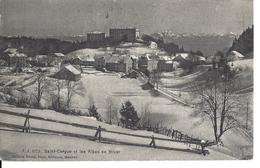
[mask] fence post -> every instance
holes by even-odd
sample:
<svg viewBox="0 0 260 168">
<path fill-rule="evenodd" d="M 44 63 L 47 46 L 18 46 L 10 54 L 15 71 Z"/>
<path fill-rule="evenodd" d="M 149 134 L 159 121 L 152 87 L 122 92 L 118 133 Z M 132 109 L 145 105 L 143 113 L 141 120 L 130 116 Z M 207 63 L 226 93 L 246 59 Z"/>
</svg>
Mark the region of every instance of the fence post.
<svg viewBox="0 0 260 168">
<path fill-rule="evenodd" d="M 174 138 L 175 130 L 173 128 L 172 133 L 171 137 L 172 135 L 172 140 Z"/>
<path fill-rule="evenodd" d="M 178 131 L 176 130 L 175 136 L 175 140 L 177 140 L 178 136 Z"/>
<path fill-rule="evenodd" d="M 29 118 L 31 117 L 29 117 L 30 111 L 29 109 L 28 111 L 25 118 L 24 127 L 22 131 L 28 133 L 29 132 L 30 134 L 30 130 L 31 130 Z"/>
<path fill-rule="evenodd" d="M 153 135 L 152 135 L 151 139 L 152 139 L 149 145 L 149 146 L 153 146 L 155 148 L 156 147 L 155 143 L 155 139 Z"/>
<path fill-rule="evenodd" d="M 98 126 L 97 130 L 94 137 L 95 137 L 96 141 L 98 139 L 100 143 L 101 141 L 101 128 L 102 130 L 101 126 Z"/>
</svg>

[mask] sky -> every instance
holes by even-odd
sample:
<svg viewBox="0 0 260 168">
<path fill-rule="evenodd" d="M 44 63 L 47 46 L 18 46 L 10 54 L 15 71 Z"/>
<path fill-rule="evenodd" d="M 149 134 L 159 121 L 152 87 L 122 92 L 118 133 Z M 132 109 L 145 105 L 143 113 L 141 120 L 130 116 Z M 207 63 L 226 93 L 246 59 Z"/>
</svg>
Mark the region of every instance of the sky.
<svg viewBox="0 0 260 168">
<path fill-rule="evenodd" d="M 0 0 L 0 33 L 7 35 L 45 36 L 58 36 L 83 35 L 90 31 L 103 31 L 107 33 L 110 27 L 135 27 L 140 29 L 141 33 L 152 33 L 170 30 L 177 34 L 188 33 L 199 34 L 203 33 L 208 34 L 223 34 L 231 32 L 237 34 L 241 34 L 242 30 L 253 24 L 253 0 Z"/>
</svg>

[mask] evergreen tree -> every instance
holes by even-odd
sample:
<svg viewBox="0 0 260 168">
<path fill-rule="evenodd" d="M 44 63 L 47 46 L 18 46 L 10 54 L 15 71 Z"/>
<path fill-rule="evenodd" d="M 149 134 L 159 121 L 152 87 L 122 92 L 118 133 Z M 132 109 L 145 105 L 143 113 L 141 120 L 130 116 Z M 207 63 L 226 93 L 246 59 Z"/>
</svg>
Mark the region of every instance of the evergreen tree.
<svg viewBox="0 0 260 168">
<path fill-rule="evenodd" d="M 229 52 L 231 52 L 233 50 L 237 51 L 245 55 L 251 52 L 253 52 L 254 40 L 253 42 L 254 38 L 254 28 L 252 25 L 251 29 L 249 26 L 246 30 L 245 29 L 239 37 L 234 39 L 232 46 L 230 47 Z"/>
<path fill-rule="evenodd" d="M 88 108 L 89 112 L 89 115 L 94 117 L 99 121 L 101 121 L 101 117 L 97 110 L 97 107 L 93 104 L 89 106 L 91 107 Z"/>
<path fill-rule="evenodd" d="M 137 124 L 139 120 L 139 116 L 138 118 L 137 112 L 134 107 L 130 101 L 126 101 L 126 102 L 122 104 L 122 106 L 120 110 L 121 118 L 120 120 L 123 125 L 127 128 L 132 128 L 137 125 Z"/>
</svg>

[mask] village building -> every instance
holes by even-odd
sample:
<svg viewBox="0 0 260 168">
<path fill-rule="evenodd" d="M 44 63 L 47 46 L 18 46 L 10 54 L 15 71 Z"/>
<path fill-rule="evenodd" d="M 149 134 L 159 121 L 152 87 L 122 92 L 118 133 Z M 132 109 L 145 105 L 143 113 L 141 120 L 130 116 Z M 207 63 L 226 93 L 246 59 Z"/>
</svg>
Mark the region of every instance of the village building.
<svg viewBox="0 0 260 168">
<path fill-rule="evenodd" d="M 109 35 L 110 39 L 114 42 L 121 41 L 132 42 L 136 41 L 136 28 L 111 28 L 109 31 Z"/>
<path fill-rule="evenodd" d="M 92 32 L 87 33 L 87 41 L 90 42 L 101 42 L 105 40 L 105 33 L 103 32 L 94 31 Z"/>
<path fill-rule="evenodd" d="M 106 63 L 105 61 L 105 57 L 102 55 L 95 55 L 94 59 L 95 61 L 95 68 L 98 70 L 102 70 L 103 71 L 105 67 Z"/>
<path fill-rule="evenodd" d="M 227 61 L 234 61 L 244 59 L 245 56 L 240 53 L 237 51 L 231 51 L 228 55 L 227 57 Z"/>
<path fill-rule="evenodd" d="M 70 65 L 66 65 L 62 67 L 59 71 L 49 77 L 55 78 L 61 80 L 73 81 L 77 81 L 81 79 L 81 72 L 73 66 L 69 64 Z"/>
<path fill-rule="evenodd" d="M 130 56 L 132 60 L 132 68 L 134 69 L 138 69 L 138 56 L 132 55 Z"/>
<path fill-rule="evenodd" d="M 208 58 L 207 56 L 206 63 L 211 64 L 214 62 L 217 63 L 220 61 L 221 57 L 219 56 L 209 56 Z"/>
<path fill-rule="evenodd" d="M 27 66 L 27 55 L 23 53 L 21 53 L 15 48 L 7 48 L 3 53 L 2 59 L 6 61 L 9 67 L 10 66 L 16 66 L 23 67 Z"/>
<path fill-rule="evenodd" d="M 63 60 L 65 56 L 63 53 L 50 53 L 52 54 L 48 54 L 48 58 L 47 63 L 48 61 L 48 66 L 56 66 L 60 64 Z"/>
<path fill-rule="evenodd" d="M 85 55 L 87 56 L 77 56 L 66 60 L 65 59 L 63 63 L 69 63 L 73 65 L 88 66 L 95 66 L 95 61 L 93 57 L 89 55 Z"/>
<path fill-rule="evenodd" d="M 175 56 L 174 61 L 180 62 L 187 61 L 189 58 L 190 54 L 188 53 L 176 53 Z"/>
<path fill-rule="evenodd" d="M 178 62 L 180 67 L 186 67 L 186 68 L 191 66 L 194 62 L 193 61 L 195 60 L 193 60 L 195 57 L 189 53 L 176 53 L 174 59 L 172 60 Z"/>
<path fill-rule="evenodd" d="M 187 60 L 188 60 L 192 62 L 192 63 L 197 65 L 201 64 L 205 64 L 206 62 L 206 58 L 205 57 L 193 54 L 189 54 L 188 58 L 187 56 L 186 59 Z"/>
<path fill-rule="evenodd" d="M 105 64 L 106 64 L 105 66 L 106 70 L 118 72 L 129 73 L 132 71 L 132 61 L 131 57 L 127 55 L 122 55 L 115 54 L 111 55 L 105 58 Z"/>
<path fill-rule="evenodd" d="M 49 66 L 49 64 L 48 60 L 49 62 L 48 55 L 37 55 L 31 60 L 31 64 L 37 66 L 45 67 Z"/>
<path fill-rule="evenodd" d="M 158 71 L 163 72 L 170 72 L 174 70 L 173 65 L 173 60 L 168 57 L 164 57 L 166 56 L 162 57 L 159 58 L 157 67 Z"/>
<path fill-rule="evenodd" d="M 149 56 L 151 55 L 147 54 L 145 54 L 141 56 L 138 61 L 138 67 L 140 71 L 145 72 L 148 68 L 148 62 L 150 61 L 150 57 Z"/>
<path fill-rule="evenodd" d="M 138 62 L 138 66 L 139 70 L 145 73 L 148 71 L 148 72 L 152 72 L 153 70 L 157 69 L 158 61 L 158 60 L 156 55 L 153 55 L 149 53 L 143 55 L 139 58 Z"/>
</svg>

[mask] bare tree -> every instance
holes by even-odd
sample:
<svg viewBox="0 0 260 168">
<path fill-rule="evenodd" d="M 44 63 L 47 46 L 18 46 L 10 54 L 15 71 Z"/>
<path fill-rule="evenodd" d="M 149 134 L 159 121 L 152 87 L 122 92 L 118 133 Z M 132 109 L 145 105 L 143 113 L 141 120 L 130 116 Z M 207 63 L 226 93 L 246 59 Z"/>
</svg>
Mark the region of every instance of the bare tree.
<svg viewBox="0 0 260 168">
<path fill-rule="evenodd" d="M 62 94 L 61 96 L 61 91 L 65 86 L 65 84 L 63 80 L 56 79 L 53 83 L 53 87 L 54 89 L 51 94 L 52 105 L 51 106 L 52 108 L 58 111 L 63 110 L 64 110 L 65 106 L 65 104 L 63 100 L 64 100 Z"/>
<path fill-rule="evenodd" d="M 48 85 L 45 79 L 46 79 L 46 76 L 42 73 L 38 73 L 36 76 L 36 92 L 35 96 L 36 100 L 37 105 L 36 103 L 37 108 L 40 108 L 40 102 L 42 98 L 43 93 L 48 87 Z"/>
<path fill-rule="evenodd" d="M 151 122 L 150 120 L 151 106 L 152 103 L 151 102 L 147 102 L 143 107 L 143 108 L 142 112 L 143 111 L 140 118 L 139 125 L 142 127 L 146 127 L 150 126 Z"/>
<path fill-rule="evenodd" d="M 230 130 L 234 128 L 239 127 L 239 123 L 237 119 L 236 120 L 237 113 L 241 106 L 238 96 L 234 92 L 236 87 L 234 79 L 228 77 L 228 75 L 221 73 L 217 70 L 214 70 L 206 79 L 203 83 L 199 82 L 193 84 L 193 92 L 196 97 L 194 98 L 198 100 L 196 106 L 197 109 L 194 114 L 196 116 L 200 116 L 202 123 L 205 119 L 210 121 L 211 125 L 212 125 L 215 139 L 216 142 L 219 142 L 223 134 Z"/>
<path fill-rule="evenodd" d="M 153 70 L 152 70 L 151 74 L 150 72 L 149 80 L 154 86 L 158 91 L 159 85 L 159 83 L 162 77 L 162 73 L 157 69 Z"/>
<path fill-rule="evenodd" d="M 71 104 L 72 97 L 77 94 L 78 95 L 82 95 L 82 97 L 85 93 L 84 92 L 85 90 L 80 81 L 75 82 L 73 81 L 67 81 L 66 85 L 67 89 L 67 97 L 66 95 L 67 99 L 66 104 L 67 108 L 69 108 Z"/>
</svg>

